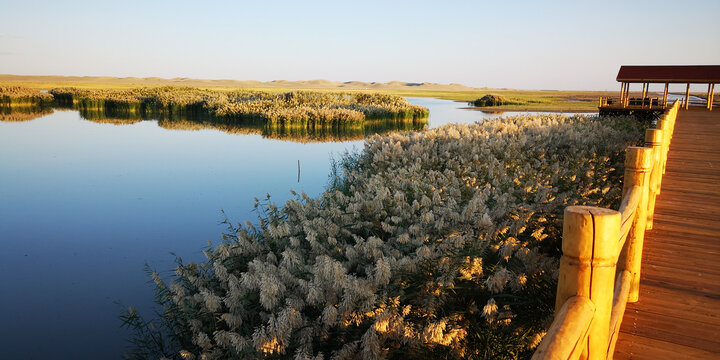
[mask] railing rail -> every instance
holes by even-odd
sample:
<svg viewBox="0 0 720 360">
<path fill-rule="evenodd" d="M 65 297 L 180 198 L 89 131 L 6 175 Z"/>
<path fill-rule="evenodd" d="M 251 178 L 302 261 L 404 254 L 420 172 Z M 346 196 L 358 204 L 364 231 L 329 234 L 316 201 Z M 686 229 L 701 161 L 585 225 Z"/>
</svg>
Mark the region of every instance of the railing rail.
<svg viewBox="0 0 720 360">
<path fill-rule="evenodd" d="M 654 214 L 655 198 L 659 192 L 666 164 L 669 147 L 680 102 L 676 101 L 656 122 L 656 128 L 647 130 L 645 136 L 645 147 L 629 147 L 626 154 L 622 201 L 619 211 L 603 208 L 583 206 L 570 206 L 565 209 L 563 227 L 562 256 L 560 264 L 554 321 L 534 354 L 533 359 L 612 359 L 627 302 L 638 302 L 642 252 L 645 231 L 652 228 L 652 218 Z"/>
<path fill-rule="evenodd" d="M 651 109 L 655 108 L 662 109 L 668 107 L 668 102 L 661 97 L 641 97 L 637 98 L 626 96 L 628 97 L 600 97 L 598 101 L 598 107 L 615 106 L 623 108 L 630 106 Z"/>
<path fill-rule="evenodd" d="M 591 324 L 595 310 L 595 305 L 588 297 L 576 296 L 568 299 L 555 317 L 564 321 L 554 321 L 544 340 L 538 347 L 535 353 L 537 357 L 539 353 L 543 358 L 564 359 L 575 359 L 579 358 L 585 345 L 583 342 L 587 339 L 587 333 Z M 569 319 L 573 319 L 573 321 L 566 321 Z"/>
</svg>

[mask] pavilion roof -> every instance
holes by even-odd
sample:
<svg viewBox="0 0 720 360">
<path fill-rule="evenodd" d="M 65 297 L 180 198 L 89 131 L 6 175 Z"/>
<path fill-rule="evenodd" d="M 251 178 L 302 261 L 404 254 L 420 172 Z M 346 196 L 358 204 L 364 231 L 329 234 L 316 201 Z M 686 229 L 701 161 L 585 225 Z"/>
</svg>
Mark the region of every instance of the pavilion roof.
<svg viewBox="0 0 720 360">
<path fill-rule="evenodd" d="M 720 83 L 720 65 L 671 65 L 649 66 L 628 66 L 622 65 L 616 78 L 618 82 L 653 83 Z"/>
</svg>

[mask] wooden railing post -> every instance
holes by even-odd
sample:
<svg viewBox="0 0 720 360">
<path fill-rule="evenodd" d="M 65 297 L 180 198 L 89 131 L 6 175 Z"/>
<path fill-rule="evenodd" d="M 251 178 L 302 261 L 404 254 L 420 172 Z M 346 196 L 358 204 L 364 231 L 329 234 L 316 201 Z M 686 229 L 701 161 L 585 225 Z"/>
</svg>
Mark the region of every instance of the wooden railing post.
<svg viewBox="0 0 720 360">
<path fill-rule="evenodd" d="M 669 121 L 669 128 L 668 130 L 670 131 L 669 135 L 669 139 L 672 139 L 674 131 L 675 122 L 677 117 L 677 113 L 678 109 L 674 107 L 674 111 L 670 112 L 666 117 Z M 669 146 L 669 141 L 668 144 Z"/>
<path fill-rule="evenodd" d="M 562 248 L 563 254 L 560 265 L 555 312 L 559 313 L 566 300 L 573 296 L 583 296 L 589 298 L 596 306 L 595 315 L 589 329 L 584 352 L 588 355 L 588 359 L 604 359 L 607 351 L 609 335 L 609 323 L 611 314 L 614 286 L 617 248 L 621 217 L 619 212 L 608 209 L 584 206 L 570 206 L 565 209 L 564 215 Z"/>
<path fill-rule="evenodd" d="M 637 207 L 632 226 L 625 244 L 626 247 L 624 263 L 620 267 L 629 271 L 633 275 L 629 295 L 628 302 L 637 302 L 638 300 L 640 275 L 643 243 L 648 214 L 649 180 L 652 165 L 653 153 L 651 148 L 641 147 L 629 147 L 626 154 L 623 190 L 624 197 L 628 194 L 631 188 L 639 185 L 642 189 L 640 200 Z"/>
<path fill-rule="evenodd" d="M 656 198 L 660 191 L 662 180 L 662 172 L 661 168 L 663 156 L 662 151 L 663 131 L 656 129 L 646 129 L 645 142 L 646 147 L 652 148 L 652 167 L 649 179 L 648 211 L 646 229 L 648 230 L 652 229 L 653 224 L 654 210 Z"/>
<path fill-rule="evenodd" d="M 656 128 L 662 131 L 663 136 L 661 142 L 661 162 L 660 166 L 661 170 L 661 175 L 665 173 L 665 169 L 667 156 L 668 150 L 669 152 L 670 132 L 669 128 L 670 123 L 669 116 L 666 115 L 657 121 Z"/>
</svg>

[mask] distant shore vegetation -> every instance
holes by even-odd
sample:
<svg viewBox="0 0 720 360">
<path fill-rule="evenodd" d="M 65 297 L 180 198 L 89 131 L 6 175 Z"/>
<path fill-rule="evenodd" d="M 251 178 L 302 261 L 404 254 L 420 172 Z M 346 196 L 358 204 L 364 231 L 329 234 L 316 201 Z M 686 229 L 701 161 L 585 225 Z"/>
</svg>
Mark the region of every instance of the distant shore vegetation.
<svg viewBox="0 0 720 360">
<path fill-rule="evenodd" d="M 239 89 L 253 90 L 278 93 L 296 90 L 306 90 L 326 92 L 347 92 L 380 93 L 408 97 L 427 97 L 471 103 L 487 94 L 499 95 L 508 99 L 512 104 L 499 106 L 505 111 L 592 112 L 597 112 L 597 97 L 618 96 L 618 91 L 576 91 L 554 90 L 526 90 L 503 88 L 471 88 L 456 84 L 445 85 L 425 83 L 405 83 L 401 82 L 379 83 L 367 83 L 352 81 L 343 83 L 323 80 L 303 81 L 274 81 L 268 82 L 221 80 L 209 80 L 182 78 L 177 79 L 143 78 L 81 77 L 0 75 L 0 85 L 22 86 L 41 89 L 72 87 L 90 89 L 126 89 L 168 86 L 189 86 L 224 91 Z"/>
<path fill-rule="evenodd" d="M 388 94 L 306 91 L 272 92 L 249 90 L 220 91 L 188 87 L 156 87 L 119 90 L 100 89 L 57 88 L 49 91 L 59 105 L 71 106 L 81 109 L 92 109 L 103 108 L 117 111 L 151 113 L 199 113 L 211 115 L 227 121 L 261 121 L 271 124 L 302 124 L 320 126 L 335 126 L 362 122 L 373 119 L 414 119 L 428 117 L 427 108 L 410 104 L 402 97 Z"/>
<path fill-rule="evenodd" d="M 500 95 L 488 94 L 469 103 L 476 107 L 502 106 L 503 105 L 514 105 L 517 103 L 512 102 L 505 97 Z"/>
<path fill-rule="evenodd" d="M 206 250 L 207 261 L 184 263 L 180 258 L 170 281 L 155 273 L 157 301 L 163 309 L 156 320 L 145 320 L 132 308 L 122 318 L 126 325 L 137 330 L 136 348 L 128 358 L 211 359 L 271 358 L 276 359 L 341 359 L 460 358 L 506 359 L 529 358 L 540 340 L 553 313 L 561 239 L 563 209 L 569 205 L 617 206 L 620 199 L 624 148 L 642 140 L 642 125 L 633 118 L 572 117 L 546 115 L 513 117 L 469 125 L 453 124 L 419 133 L 372 137 L 360 154 L 349 154 L 339 162 L 327 191 L 313 199 L 302 193 L 278 207 L 267 199 L 256 202 L 259 221 L 230 226 L 222 242 Z"/>
</svg>

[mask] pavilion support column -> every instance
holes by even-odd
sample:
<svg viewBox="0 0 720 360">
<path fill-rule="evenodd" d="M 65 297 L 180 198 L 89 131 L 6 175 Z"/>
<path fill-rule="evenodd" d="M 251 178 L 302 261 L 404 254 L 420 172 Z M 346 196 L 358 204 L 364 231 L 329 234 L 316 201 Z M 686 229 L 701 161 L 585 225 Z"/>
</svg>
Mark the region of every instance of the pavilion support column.
<svg viewBox="0 0 720 360">
<path fill-rule="evenodd" d="M 626 83 L 626 98 L 625 105 L 627 106 L 629 105 L 630 93 L 629 86 L 630 88 L 630 82 Z"/>
<path fill-rule="evenodd" d="M 623 81 L 621 84 L 620 102 L 622 104 L 624 100 L 625 92 L 625 84 Z"/>
<path fill-rule="evenodd" d="M 628 93 L 627 89 L 628 83 L 623 83 L 623 93 L 624 95 L 621 100 L 621 104 L 623 108 L 626 106 L 625 104 Z"/>
<path fill-rule="evenodd" d="M 711 110 L 712 110 L 714 99 L 714 91 L 715 83 L 711 84 L 711 89 L 709 98 L 709 102 L 708 109 Z"/>
<path fill-rule="evenodd" d="M 665 85 L 664 89 L 663 102 L 663 106 L 667 106 L 668 91 L 669 83 L 666 82 Z"/>
<path fill-rule="evenodd" d="M 641 96 L 641 107 L 644 107 L 646 94 L 646 88 L 647 84 L 645 83 L 643 83 L 643 86 Z"/>
<path fill-rule="evenodd" d="M 629 104 L 630 92 L 629 88 L 630 84 L 629 82 L 627 83 L 626 84 L 626 97 L 625 106 L 628 106 Z"/>
<path fill-rule="evenodd" d="M 689 91 L 690 83 L 688 83 L 686 87 L 686 91 L 685 98 L 684 108 L 687 110 L 689 106 Z"/>
<path fill-rule="evenodd" d="M 707 95 L 707 99 L 706 108 L 709 109 L 710 109 L 711 99 L 710 100 L 711 90 L 711 85 L 709 82 L 708 86 Z"/>
</svg>

